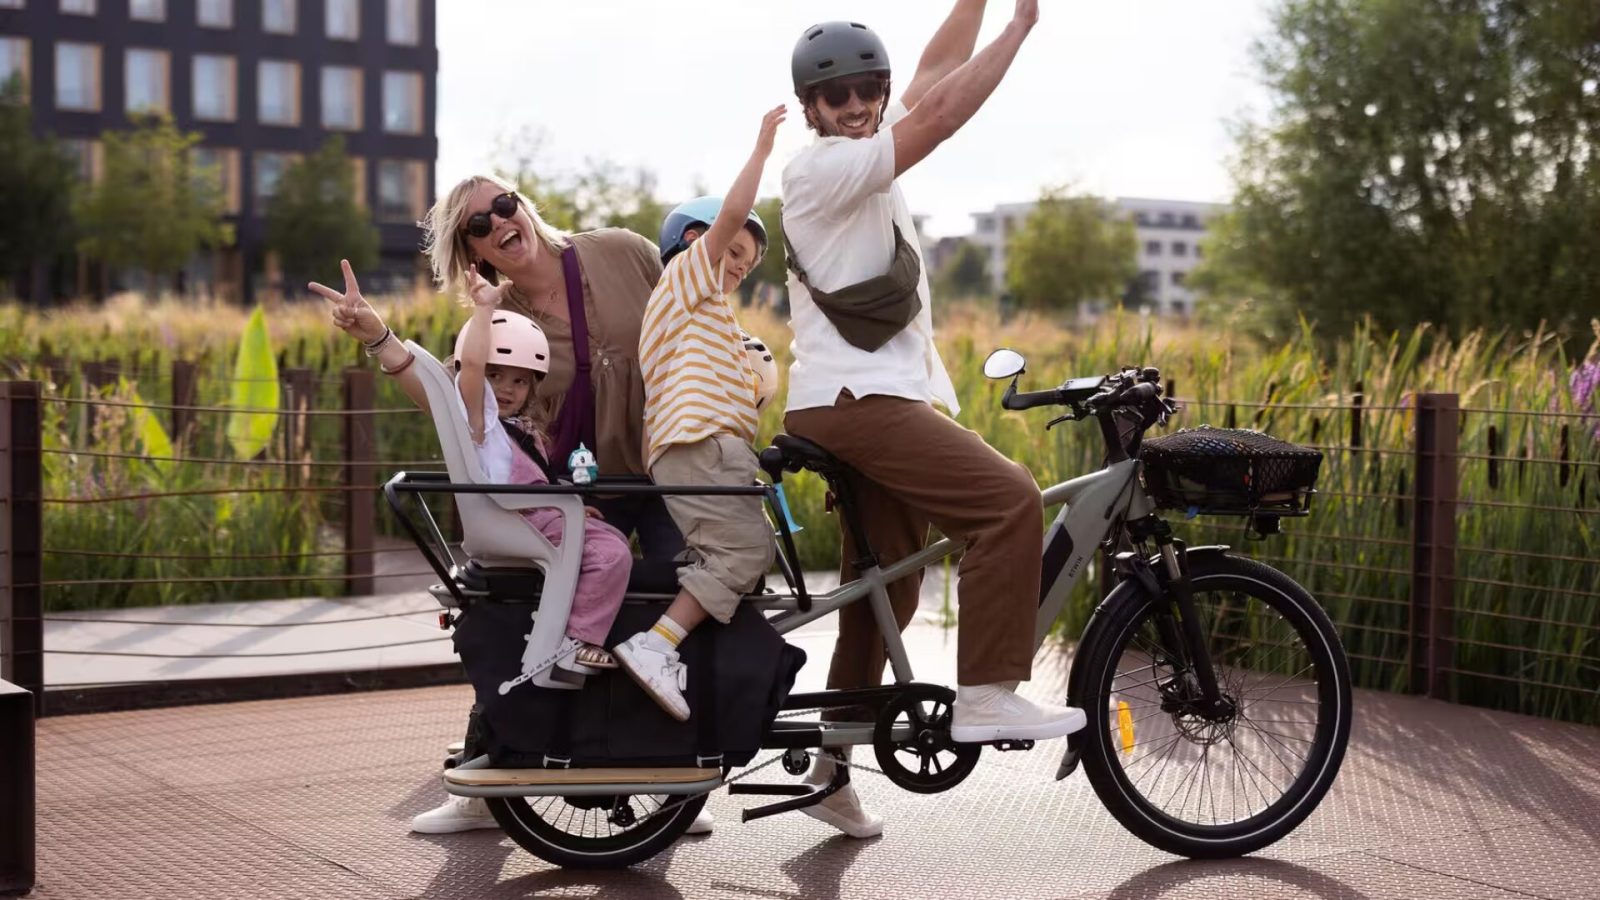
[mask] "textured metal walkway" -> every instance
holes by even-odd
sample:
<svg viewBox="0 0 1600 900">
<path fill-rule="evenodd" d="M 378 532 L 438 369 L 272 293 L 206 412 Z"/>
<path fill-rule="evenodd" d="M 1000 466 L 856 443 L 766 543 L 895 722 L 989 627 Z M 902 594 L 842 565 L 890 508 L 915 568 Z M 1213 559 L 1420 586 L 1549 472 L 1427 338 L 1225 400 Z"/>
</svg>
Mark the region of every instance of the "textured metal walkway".
<svg viewBox="0 0 1600 900">
<path fill-rule="evenodd" d="M 407 819 L 443 798 L 437 775 L 443 745 L 458 736 L 471 695 L 464 686 L 43 719 L 39 726 L 39 898 L 246 897 L 388 898 L 625 897 L 885 898 L 1182 897 L 1447 898 L 1600 897 L 1600 730 L 1398 696 L 1358 691 L 1353 742 L 1339 781 L 1320 809 L 1298 832 L 1256 857 L 1222 863 L 1181 862 L 1143 845 L 1106 814 L 1081 773 L 1060 784 L 1052 780 L 1061 745 L 1053 741 L 1030 753 L 986 753 L 975 775 L 949 794 L 922 796 L 901 792 L 879 776 L 863 773 L 856 782 L 868 804 L 889 822 L 882 838 L 854 842 L 797 813 L 739 825 L 738 806 L 761 798 L 712 797 L 719 830 L 707 838 L 691 838 L 631 872 L 591 874 L 559 871 L 528 855 L 494 830 L 440 837 L 408 834 Z M 913 658 L 932 681 L 954 656 L 946 635 L 926 623 L 913 626 Z M 1028 693 L 1057 695 L 1064 676 L 1063 659 L 1044 653 Z M 806 635 L 808 684 L 825 668 L 828 633 Z M 786 777 L 773 766 L 756 779 Z"/>
</svg>

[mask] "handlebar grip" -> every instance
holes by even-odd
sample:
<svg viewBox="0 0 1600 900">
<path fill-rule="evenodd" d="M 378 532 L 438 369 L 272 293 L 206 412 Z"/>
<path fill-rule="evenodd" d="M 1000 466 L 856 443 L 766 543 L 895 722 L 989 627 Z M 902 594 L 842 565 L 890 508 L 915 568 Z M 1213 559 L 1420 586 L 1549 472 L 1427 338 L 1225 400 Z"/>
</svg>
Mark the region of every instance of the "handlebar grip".
<svg viewBox="0 0 1600 900">
<path fill-rule="evenodd" d="M 1029 409 L 1041 406 L 1060 405 L 1062 401 L 1059 389 L 1051 389 L 1042 391 L 1009 393 L 1002 398 L 1002 405 L 1004 409 L 1017 411 Z"/>
<path fill-rule="evenodd" d="M 1160 384 L 1145 382 L 1136 385 L 1125 392 L 1122 396 L 1121 401 L 1126 404 L 1134 404 L 1157 398 L 1161 395 L 1162 391 Z"/>
</svg>

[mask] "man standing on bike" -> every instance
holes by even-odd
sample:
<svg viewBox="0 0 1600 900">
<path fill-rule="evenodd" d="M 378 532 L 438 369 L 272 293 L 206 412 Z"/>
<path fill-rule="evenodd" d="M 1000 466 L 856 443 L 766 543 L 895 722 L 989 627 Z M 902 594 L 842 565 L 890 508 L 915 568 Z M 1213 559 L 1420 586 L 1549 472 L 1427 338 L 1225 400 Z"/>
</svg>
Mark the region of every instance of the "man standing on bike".
<svg viewBox="0 0 1600 900">
<path fill-rule="evenodd" d="M 818 443 L 858 473 L 853 487 L 869 542 L 884 566 L 923 547 L 929 524 L 968 543 L 959 568 L 958 694 L 954 707 L 952 738 L 964 742 L 1053 738 L 1083 727 L 1082 710 L 1030 703 L 1012 690 L 1030 677 L 1042 552 L 1040 492 L 1029 472 L 933 407 L 938 402 L 954 416 L 960 408 L 934 342 L 929 289 L 913 222 L 896 180 L 967 122 L 998 85 L 1038 17 L 1038 0 L 1017 0 L 1014 17 L 992 43 L 973 55 L 985 2 L 959 0 L 932 39 L 899 103 L 889 103 L 890 61 L 883 43 L 869 28 L 852 22 L 828 22 L 806 29 L 792 53 L 793 80 L 808 124 L 819 136 L 783 170 L 782 193 L 794 341 L 785 426 L 790 433 Z M 877 685 L 883 674 L 886 649 L 867 602 L 843 607 L 827 686 L 838 689 Z M 882 821 L 864 812 L 848 787 L 805 811 L 855 837 L 880 833 Z M 887 586 L 902 631 L 917 607 L 921 577 L 909 577 Z M 845 535 L 842 578 L 855 577 L 851 537 Z M 832 760 L 821 757 L 808 780 L 819 782 L 832 774 Z"/>
</svg>

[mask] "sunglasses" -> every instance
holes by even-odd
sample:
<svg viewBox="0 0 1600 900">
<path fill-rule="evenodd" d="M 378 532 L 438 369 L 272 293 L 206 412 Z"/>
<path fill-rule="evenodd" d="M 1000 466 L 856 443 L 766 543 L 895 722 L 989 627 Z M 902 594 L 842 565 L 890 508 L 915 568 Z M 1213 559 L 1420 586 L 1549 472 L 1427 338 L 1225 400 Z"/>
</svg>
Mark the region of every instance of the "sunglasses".
<svg viewBox="0 0 1600 900">
<path fill-rule="evenodd" d="M 515 192 L 506 192 L 493 198 L 488 211 L 474 213 L 468 217 L 464 231 L 471 236 L 479 238 L 487 237 L 493 229 L 491 214 L 509 220 L 517 211 L 519 203 Z"/>
<path fill-rule="evenodd" d="M 869 76 L 862 78 L 851 78 L 839 79 L 822 84 L 816 89 L 819 96 L 831 107 L 841 107 L 848 103 L 852 93 L 864 103 L 871 104 L 881 102 L 887 91 L 887 81 L 881 78 Z"/>
</svg>

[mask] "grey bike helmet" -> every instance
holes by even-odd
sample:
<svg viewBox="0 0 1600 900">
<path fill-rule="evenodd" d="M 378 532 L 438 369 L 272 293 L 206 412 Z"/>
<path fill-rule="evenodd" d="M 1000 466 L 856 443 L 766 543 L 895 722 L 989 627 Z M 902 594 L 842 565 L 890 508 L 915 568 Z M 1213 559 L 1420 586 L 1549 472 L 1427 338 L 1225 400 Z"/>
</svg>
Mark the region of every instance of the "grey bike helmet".
<svg viewBox="0 0 1600 900">
<path fill-rule="evenodd" d="M 836 78 L 865 73 L 879 72 L 888 75 L 890 71 L 889 57 L 882 41 L 872 30 L 861 24 L 847 21 L 832 21 L 818 24 L 806 29 L 794 48 L 792 59 L 792 75 L 796 94 L 803 98 L 809 88 Z"/>
</svg>

